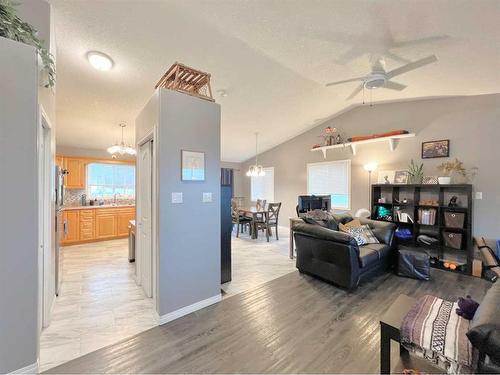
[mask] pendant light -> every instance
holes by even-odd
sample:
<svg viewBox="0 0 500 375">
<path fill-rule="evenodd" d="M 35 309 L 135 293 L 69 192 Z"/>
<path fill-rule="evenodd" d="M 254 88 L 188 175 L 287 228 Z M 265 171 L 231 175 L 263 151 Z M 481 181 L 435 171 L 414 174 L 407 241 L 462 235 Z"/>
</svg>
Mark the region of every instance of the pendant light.
<svg viewBox="0 0 500 375">
<path fill-rule="evenodd" d="M 136 151 L 132 146 L 124 144 L 124 137 L 123 132 L 126 125 L 125 123 L 120 123 L 119 125 L 121 128 L 121 143 L 117 144 L 114 145 L 108 148 L 107 147 L 107 152 L 116 157 L 119 155 L 122 156 L 126 154 L 129 155 L 136 155 Z"/>
<path fill-rule="evenodd" d="M 265 172 L 262 166 L 258 164 L 258 133 L 255 133 L 256 144 L 255 149 L 256 149 L 255 154 L 256 152 L 255 159 L 255 164 L 250 166 L 246 174 L 249 177 L 258 177 L 265 176 Z"/>
</svg>

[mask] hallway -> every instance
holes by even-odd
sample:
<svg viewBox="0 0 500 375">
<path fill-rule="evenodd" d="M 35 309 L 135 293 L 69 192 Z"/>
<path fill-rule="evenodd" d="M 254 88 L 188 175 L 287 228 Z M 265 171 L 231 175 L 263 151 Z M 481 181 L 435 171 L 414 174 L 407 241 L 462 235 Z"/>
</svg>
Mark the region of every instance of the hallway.
<svg viewBox="0 0 500 375">
<path fill-rule="evenodd" d="M 58 365 L 148 329 L 157 325 L 154 313 L 152 299 L 145 296 L 141 287 L 136 284 L 134 278 L 134 263 L 128 263 L 128 246 L 126 238 L 117 240 L 63 247 L 63 281 L 60 294 L 56 299 L 50 326 L 43 330 L 40 340 L 40 371 L 44 371 Z"/>
</svg>

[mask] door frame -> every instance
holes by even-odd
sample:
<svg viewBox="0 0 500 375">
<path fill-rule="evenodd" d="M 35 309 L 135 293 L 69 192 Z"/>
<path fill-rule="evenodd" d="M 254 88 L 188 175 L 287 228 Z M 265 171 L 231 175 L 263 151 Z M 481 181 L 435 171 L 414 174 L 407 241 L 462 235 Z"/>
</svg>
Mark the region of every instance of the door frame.
<svg viewBox="0 0 500 375">
<path fill-rule="evenodd" d="M 157 203 L 158 185 L 158 165 L 157 158 L 158 152 L 157 148 L 158 130 L 158 126 L 154 125 L 152 129 L 141 139 L 136 144 L 136 149 L 139 151 L 142 146 L 148 142 L 152 142 L 152 153 L 151 158 L 152 162 L 151 173 L 152 171 L 151 224 L 152 268 L 151 282 L 152 288 L 152 296 L 155 306 L 155 310 L 158 311 L 158 292 L 159 274 L 158 269 L 159 265 L 158 232 L 158 207 Z M 141 231 L 138 218 L 141 218 L 141 213 L 142 203 L 140 199 L 140 193 L 137 188 L 136 195 L 136 226 L 137 230 L 136 239 L 136 281 L 140 286 L 142 277 L 142 259 L 143 257 L 140 238 L 141 238 Z M 139 182 L 140 174 L 140 161 L 137 159 L 136 187 L 140 188 Z"/>
<path fill-rule="evenodd" d="M 39 320 L 39 332 L 45 327 L 49 326 L 51 319 L 51 314 L 55 300 L 55 277 L 52 265 L 53 261 L 52 246 L 56 238 L 52 238 L 52 221 L 56 219 L 52 217 L 53 193 L 55 189 L 55 178 L 53 154 L 53 133 L 54 129 L 42 105 L 39 105 L 37 138 L 38 150 L 38 181 L 39 185 L 38 196 L 39 236 L 38 272 L 39 284 L 38 288 Z"/>
</svg>

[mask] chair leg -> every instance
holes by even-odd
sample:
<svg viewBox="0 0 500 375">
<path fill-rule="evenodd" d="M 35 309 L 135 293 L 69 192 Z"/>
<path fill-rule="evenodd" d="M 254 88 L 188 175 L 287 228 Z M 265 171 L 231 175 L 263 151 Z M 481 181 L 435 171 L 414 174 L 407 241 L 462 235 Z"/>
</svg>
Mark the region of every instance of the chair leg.
<svg viewBox="0 0 500 375">
<path fill-rule="evenodd" d="M 268 243 L 269 241 L 269 232 L 270 230 L 269 226 L 266 226 L 266 237 Z"/>
<path fill-rule="evenodd" d="M 239 238 L 240 225 L 238 222 L 237 225 L 236 237 Z"/>
<path fill-rule="evenodd" d="M 278 235 L 278 225 L 275 226 L 276 236 L 276 240 L 279 240 Z"/>
</svg>

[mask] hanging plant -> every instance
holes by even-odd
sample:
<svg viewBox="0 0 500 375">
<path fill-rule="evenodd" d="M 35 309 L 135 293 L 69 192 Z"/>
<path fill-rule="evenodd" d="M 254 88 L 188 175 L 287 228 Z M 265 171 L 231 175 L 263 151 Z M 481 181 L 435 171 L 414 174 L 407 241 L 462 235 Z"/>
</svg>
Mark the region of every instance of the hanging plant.
<svg viewBox="0 0 500 375">
<path fill-rule="evenodd" d="M 0 36 L 9 39 L 30 45 L 35 47 L 42 61 L 44 68 L 47 73 L 47 83 L 43 86 L 48 87 L 54 87 L 56 74 L 55 69 L 55 65 L 53 57 L 43 44 L 44 42 L 36 36 L 37 30 L 30 25 L 30 24 L 23 21 L 17 16 L 16 7 L 18 5 L 13 3 L 9 0 L 0 0 Z"/>
</svg>

